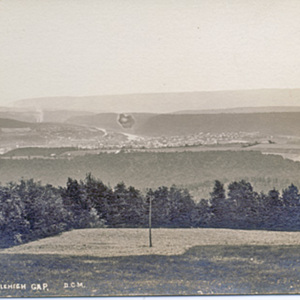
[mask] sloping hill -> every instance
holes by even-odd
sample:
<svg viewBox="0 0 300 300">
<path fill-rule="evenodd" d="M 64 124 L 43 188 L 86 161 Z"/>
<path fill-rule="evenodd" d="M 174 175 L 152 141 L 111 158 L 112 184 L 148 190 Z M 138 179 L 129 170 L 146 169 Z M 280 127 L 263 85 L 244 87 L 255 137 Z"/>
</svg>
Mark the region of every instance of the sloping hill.
<svg viewBox="0 0 300 300">
<path fill-rule="evenodd" d="M 0 118 L 11 119 L 24 122 L 38 123 L 43 122 L 52 122 L 56 123 L 60 122 L 64 122 L 68 119 L 75 116 L 87 116 L 92 115 L 95 113 L 83 111 L 63 110 L 55 110 L 51 111 L 45 110 L 46 111 L 40 110 L 29 110 L 17 108 L 16 109 L 12 108 L 0 108 Z"/>
<path fill-rule="evenodd" d="M 102 114 L 97 114 L 89 116 L 77 116 L 71 117 L 66 120 L 66 123 L 73 124 L 90 126 L 102 128 L 110 130 L 120 130 L 121 128 L 120 124 L 118 122 L 118 114 L 114 113 L 100 113 Z"/>
<path fill-rule="evenodd" d="M 175 114 L 211 114 L 230 113 L 264 113 L 285 112 L 300 112 L 300 106 L 270 106 L 262 107 L 264 106 L 260 107 L 239 107 L 223 109 L 198 110 L 186 110 L 175 112 Z"/>
<path fill-rule="evenodd" d="M 84 125 L 95 127 L 103 128 L 109 130 L 117 131 L 122 132 L 127 132 L 126 128 L 122 127 L 119 121 L 119 114 L 115 113 L 100 113 L 100 114 L 85 116 L 77 116 L 69 118 L 66 122 L 71 124 Z M 126 115 L 133 117 L 134 123 L 131 129 L 132 132 L 134 132 L 139 128 L 145 125 L 150 119 L 157 114 L 145 113 L 130 113 Z"/>
<path fill-rule="evenodd" d="M 91 145 L 91 143 L 95 143 L 104 135 L 103 131 L 83 126 L 71 124 L 57 123 L 35 123 L 23 122 L 11 119 L 0 119 L 0 125 L 1 147 L 11 149 L 21 147 L 45 146 L 48 147 L 73 146 L 79 144 Z"/>
<path fill-rule="evenodd" d="M 37 122 L 38 118 L 38 116 L 36 112 L 30 111 L 21 111 L 23 112 L 8 110 L 10 111 L 2 110 L 4 111 L 0 111 L 0 118 L 8 119 L 12 119 L 17 121 L 34 123 Z"/>
<path fill-rule="evenodd" d="M 4 118 L 0 118 L 0 128 L 19 128 L 32 127 L 33 125 L 32 123 L 19 121 L 11 119 Z"/>
<path fill-rule="evenodd" d="M 84 116 L 89 117 L 94 115 L 94 113 L 85 111 L 77 111 L 69 110 L 65 109 L 66 110 L 41 111 L 40 113 L 41 115 L 40 117 L 40 121 L 45 122 L 63 123 L 64 122 L 68 120 L 70 118 L 78 116 Z"/>
<path fill-rule="evenodd" d="M 300 136 L 300 112 L 273 112 L 269 113 L 229 113 L 207 114 L 157 114 L 135 113 L 129 114 L 135 121 L 131 130 L 134 134 L 149 136 L 171 136 L 196 134 L 200 132 L 218 133 L 229 132 L 258 132 L 265 135 L 281 135 Z M 119 114 L 111 113 L 100 114 L 89 116 L 78 116 L 70 118 L 67 122 L 73 124 L 92 126 L 122 132 L 127 132 L 121 125 L 118 120 Z"/>
<path fill-rule="evenodd" d="M 177 135 L 185 135 L 203 132 L 217 133 L 228 132 L 259 132 L 268 135 L 289 135 L 300 136 L 300 112 L 289 112 L 287 113 L 262 113 L 240 114 L 186 114 L 188 115 L 173 114 L 157 115 L 152 117 L 141 127 L 137 128 L 136 133 L 141 135 L 158 136 L 164 135 L 168 136 Z"/>
</svg>

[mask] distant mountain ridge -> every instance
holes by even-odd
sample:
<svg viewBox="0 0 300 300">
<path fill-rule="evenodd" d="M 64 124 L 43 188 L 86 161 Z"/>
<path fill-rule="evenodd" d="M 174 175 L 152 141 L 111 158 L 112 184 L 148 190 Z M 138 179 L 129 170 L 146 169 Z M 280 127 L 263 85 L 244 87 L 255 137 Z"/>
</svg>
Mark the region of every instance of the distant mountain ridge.
<svg viewBox="0 0 300 300">
<path fill-rule="evenodd" d="M 37 109 L 36 110 L 23 108 L 23 110 L 18 109 L 14 108 L 6 108 L 2 107 L 0 110 L 0 118 L 11 119 L 24 122 L 38 123 L 45 122 L 62 123 L 72 117 L 77 116 L 87 116 L 92 115 L 95 113 L 83 111 L 63 110 L 52 111 Z"/>
<path fill-rule="evenodd" d="M 228 114 L 235 113 L 263 113 L 284 112 L 300 112 L 300 106 L 274 106 L 270 107 L 241 107 L 222 109 L 201 110 L 194 110 L 178 111 L 174 113 L 176 114 L 213 114 L 230 113 Z"/>
<path fill-rule="evenodd" d="M 27 107 L 32 109 L 51 110 L 73 110 L 88 111 L 97 113 L 104 112 L 113 112 L 117 113 L 136 112 L 163 113 L 172 113 L 178 111 L 225 109 L 239 107 L 250 107 L 291 106 L 300 106 L 300 89 L 262 89 L 258 90 L 222 91 L 196 92 L 164 93 L 113 95 L 92 96 L 84 97 L 54 97 L 27 99 L 20 100 L 15 102 L 14 107 L 21 108 Z"/>
</svg>

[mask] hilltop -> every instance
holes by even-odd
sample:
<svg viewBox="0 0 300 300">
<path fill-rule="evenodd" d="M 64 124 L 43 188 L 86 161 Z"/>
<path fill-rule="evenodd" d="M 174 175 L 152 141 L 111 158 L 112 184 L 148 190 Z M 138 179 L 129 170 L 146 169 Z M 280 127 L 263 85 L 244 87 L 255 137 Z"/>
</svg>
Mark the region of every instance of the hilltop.
<svg viewBox="0 0 300 300">
<path fill-rule="evenodd" d="M 220 114 L 190 114 L 182 115 L 178 114 L 158 115 L 152 117 L 142 126 L 136 130 L 137 134 L 158 136 L 163 135 L 167 136 L 193 134 L 201 132 L 219 133 L 228 132 L 257 132 L 266 135 L 275 135 L 300 136 L 300 112 L 290 112 L 288 113 L 264 113 Z"/>
<path fill-rule="evenodd" d="M 64 122 L 70 118 L 78 116 L 86 116 L 93 115 L 93 112 L 81 111 L 75 111 L 66 109 L 62 110 L 41 110 L 33 108 L 16 108 L 2 107 L 0 110 L 0 118 L 11 119 L 24 122 L 37 123 L 48 122 L 52 122 L 57 123 Z"/>
<path fill-rule="evenodd" d="M 262 106 L 260 107 L 242 107 L 226 108 L 220 109 L 198 110 L 188 110 L 178 111 L 174 113 L 177 114 L 219 114 L 230 113 L 228 114 L 237 113 L 271 113 L 278 112 L 276 113 L 289 112 L 300 112 L 300 106 Z"/>
</svg>

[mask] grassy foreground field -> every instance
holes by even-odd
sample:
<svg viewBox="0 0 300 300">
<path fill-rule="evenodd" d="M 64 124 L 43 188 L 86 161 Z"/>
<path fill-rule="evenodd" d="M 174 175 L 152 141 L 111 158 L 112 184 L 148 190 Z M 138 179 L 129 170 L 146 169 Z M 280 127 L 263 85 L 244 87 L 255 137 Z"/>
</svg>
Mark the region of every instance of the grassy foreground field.
<svg viewBox="0 0 300 300">
<path fill-rule="evenodd" d="M 300 233 L 255 231 L 244 231 L 220 229 L 153 229 L 153 248 L 148 248 L 147 229 L 89 229 L 69 232 L 59 236 L 0 251 L 0 267 L 1 273 L 0 296 L 40 296 L 75 295 L 79 296 L 130 295 L 175 295 L 230 294 L 300 293 Z M 8 285 L 20 283 L 25 289 L 7 289 Z"/>
</svg>

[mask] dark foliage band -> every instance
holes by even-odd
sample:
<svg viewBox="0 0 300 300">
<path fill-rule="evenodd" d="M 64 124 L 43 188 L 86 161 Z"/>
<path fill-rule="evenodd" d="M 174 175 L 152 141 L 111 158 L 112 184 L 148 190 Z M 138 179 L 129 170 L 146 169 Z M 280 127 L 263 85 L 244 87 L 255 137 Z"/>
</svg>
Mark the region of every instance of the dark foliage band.
<svg viewBox="0 0 300 300">
<path fill-rule="evenodd" d="M 266 194 L 254 192 L 252 184 L 243 180 L 230 183 L 226 192 L 223 184 L 217 180 L 211 193 L 209 199 L 203 199 L 198 203 L 194 202 L 187 189 L 181 189 L 174 185 L 170 188 L 163 186 L 156 189 L 149 189 L 143 193 L 131 186 L 127 188 L 124 183 L 119 183 L 113 188 L 106 185 L 101 181 L 88 174 L 85 179 L 79 181 L 69 178 L 65 187 L 58 188 L 30 180 L 22 180 L 18 183 L 10 183 L 4 186 L 0 186 L 0 226 L 1 234 L 0 247 L 7 247 L 58 234 L 64 231 L 81 228 L 104 227 L 118 228 L 123 227 L 147 227 L 149 219 L 149 202 L 152 201 L 152 227 L 178 228 L 201 227 L 245 229 L 294 230 L 300 230 L 300 195 L 297 187 L 292 184 L 280 193 L 274 188 Z"/>
</svg>

